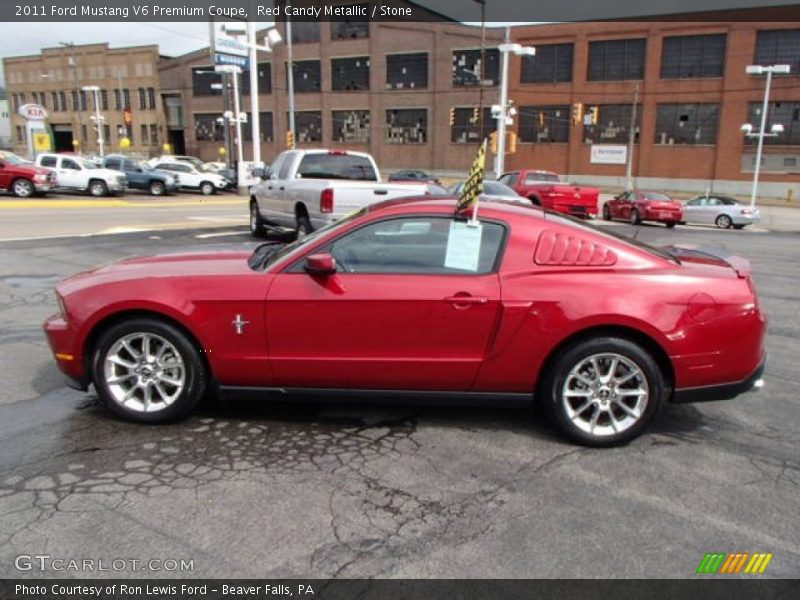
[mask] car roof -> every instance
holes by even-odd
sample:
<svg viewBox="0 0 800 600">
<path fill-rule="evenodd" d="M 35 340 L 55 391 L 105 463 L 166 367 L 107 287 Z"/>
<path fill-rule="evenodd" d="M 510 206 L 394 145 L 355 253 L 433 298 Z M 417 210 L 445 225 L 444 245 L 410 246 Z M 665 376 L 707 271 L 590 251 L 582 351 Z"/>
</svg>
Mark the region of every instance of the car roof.
<svg viewBox="0 0 800 600">
<path fill-rule="evenodd" d="M 417 212 L 428 212 L 440 214 L 454 214 L 458 196 L 454 195 L 446 196 L 419 196 L 388 200 L 368 207 L 369 213 L 373 215 L 378 212 L 384 212 L 388 214 L 401 214 Z M 478 217 L 483 216 L 502 218 L 544 218 L 544 210 L 531 204 L 523 204 L 513 200 L 488 199 L 484 197 L 481 201 L 478 208 Z"/>
</svg>

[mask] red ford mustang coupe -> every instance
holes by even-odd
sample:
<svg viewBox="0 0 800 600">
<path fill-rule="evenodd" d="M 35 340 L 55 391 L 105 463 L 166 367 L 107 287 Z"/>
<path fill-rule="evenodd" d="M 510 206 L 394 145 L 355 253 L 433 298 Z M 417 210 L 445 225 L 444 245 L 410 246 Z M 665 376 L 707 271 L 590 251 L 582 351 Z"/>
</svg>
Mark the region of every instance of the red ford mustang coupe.
<svg viewBox="0 0 800 600">
<path fill-rule="evenodd" d="M 290 245 L 266 243 L 251 251 L 203 251 L 129 259 L 70 277 L 56 286 L 60 309 L 44 326 L 59 366 L 80 390 L 92 383 L 110 409 L 124 418 L 147 423 L 174 420 L 190 412 L 205 391 L 294 394 L 301 392 L 350 398 L 365 396 L 431 401 L 540 402 L 558 429 L 579 443 L 600 446 L 622 443 L 635 437 L 652 421 L 663 403 L 726 399 L 760 385 L 764 361 L 765 320 L 745 260 L 686 249 L 656 249 L 536 207 L 504 202 L 481 203 L 477 228 L 453 217 L 455 198 L 429 197 L 376 204 Z"/>
<path fill-rule="evenodd" d="M 681 202 L 671 199 L 666 195 L 658 192 L 644 191 L 626 191 L 605 203 L 602 212 L 604 220 L 621 219 L 629 220 L 631 224 L 637 225 L 644 221 L 655 221 L 665 223 L 667 227 L 672 228 L 679 222 L 683 221 L 683 206 Z"/>
</svg>

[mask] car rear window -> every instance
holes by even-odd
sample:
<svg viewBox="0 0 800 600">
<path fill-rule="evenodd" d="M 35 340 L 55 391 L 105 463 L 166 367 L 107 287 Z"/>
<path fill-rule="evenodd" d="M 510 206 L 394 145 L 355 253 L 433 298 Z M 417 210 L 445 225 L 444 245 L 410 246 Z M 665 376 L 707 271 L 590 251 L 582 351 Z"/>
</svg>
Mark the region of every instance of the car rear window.
<svg viewBox="0 0 800 600">
<path fill-rule="evenodd" d="M 643 192 L 642 197 L 647 200 L 663 201 L 667 201 L 671 200 L 667 195 L 659 193 L 651 192 Z"/>
<path fill-rule="evenodd" d="M 307 154 L 303 157 L 297 170 L 298 174 L 305 178 L 354 180 L 367 181 L 377 181 L 377 176 L 370 160 L 365 157 L 347 154 L 336 153 L 326 154 L 314 153 L 316 154 Z"/>
<path fill-rule="evenodd" d="M 525 179 L 525 183 L 532 183 L 545 181 L 546 182 L 560 182 L 558 175 L 551 173 L 536 172 L 538 173 L 531 173 L 527 174 Z"/>
</svg>

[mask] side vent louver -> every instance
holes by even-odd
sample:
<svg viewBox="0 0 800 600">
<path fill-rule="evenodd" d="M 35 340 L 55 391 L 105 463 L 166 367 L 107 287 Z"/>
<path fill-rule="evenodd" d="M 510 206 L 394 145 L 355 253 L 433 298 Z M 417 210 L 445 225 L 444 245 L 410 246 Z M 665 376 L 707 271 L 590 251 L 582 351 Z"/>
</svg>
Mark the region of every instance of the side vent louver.
<svg viewBox="0 0 800 600">
<path fill-rule="evenodd" d="M 535 263 L 539 265 L 556 266 L 613 266 L 617 261 L 617 256 L 614 251 L 593 241 L 553 231 L 544 231 L 540 236 L 536 248 L 534 258 Z"/>
</svg>

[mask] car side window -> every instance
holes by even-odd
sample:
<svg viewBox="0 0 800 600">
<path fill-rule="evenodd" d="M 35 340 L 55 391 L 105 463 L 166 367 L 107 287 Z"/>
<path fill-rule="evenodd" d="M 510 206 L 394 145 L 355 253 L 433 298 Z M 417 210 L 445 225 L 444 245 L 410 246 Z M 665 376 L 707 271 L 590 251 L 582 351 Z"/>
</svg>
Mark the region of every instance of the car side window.
<svg viewBox="0 0 800 600">
<path fill-rule="evenodd" d="M 53 168 L 57 166 L 57 158 L 54 156 L 45 156 L 41 158 L 40 165 L 46 167 L 51 167 Z"/>
<path fill-rule="evenodd" d="M 494 270 L 503 244 L 505 229 L 503 224 L 481 221 L 481 234 L 477 270 L 466 270 L 445 266 L 453 219 L 445 217 L 406 217 L 389 219 L 370 224 L 346 235 L 330 244 L 330 252 L 336 259 L 339 270 L 347 273 L 416 274 L 473 274 L 478 275 L 490 273 Z"/>
<path fill-rule="evenodd" d="M 685 204 L 688 206 L 700 206 L 701 204 L 701 198 L 693 198 L 695 199 L 690 200 Z"/>
<path fill-rule="evenodd" d="M 105 167 L 111 169 L 120 170 L 121 162 L 121 160 L 116 158 L 110 158 L 106 160 Z"/>
<path fill-rule="evenodd" d="M 62 161 L 62 169 L 80 170 L 80 167 L 77 162 L 73 160 L 65 157 Z"/>
<path fill-rule="evenodd" d="M 287 179 L 292 166 L 294 162 L 292 155 L 287 155 L 284 160 L 279 172 L 278 177 L 279 180 L 283 180 Z"/>
<path fill-rule="evenodd" d="M 125 161 L 124 162 L 124 170 L 127 171 L 135 172 L 139 170 L 139 167 L 134 162 L 127 160 Z"/>
</svg>

